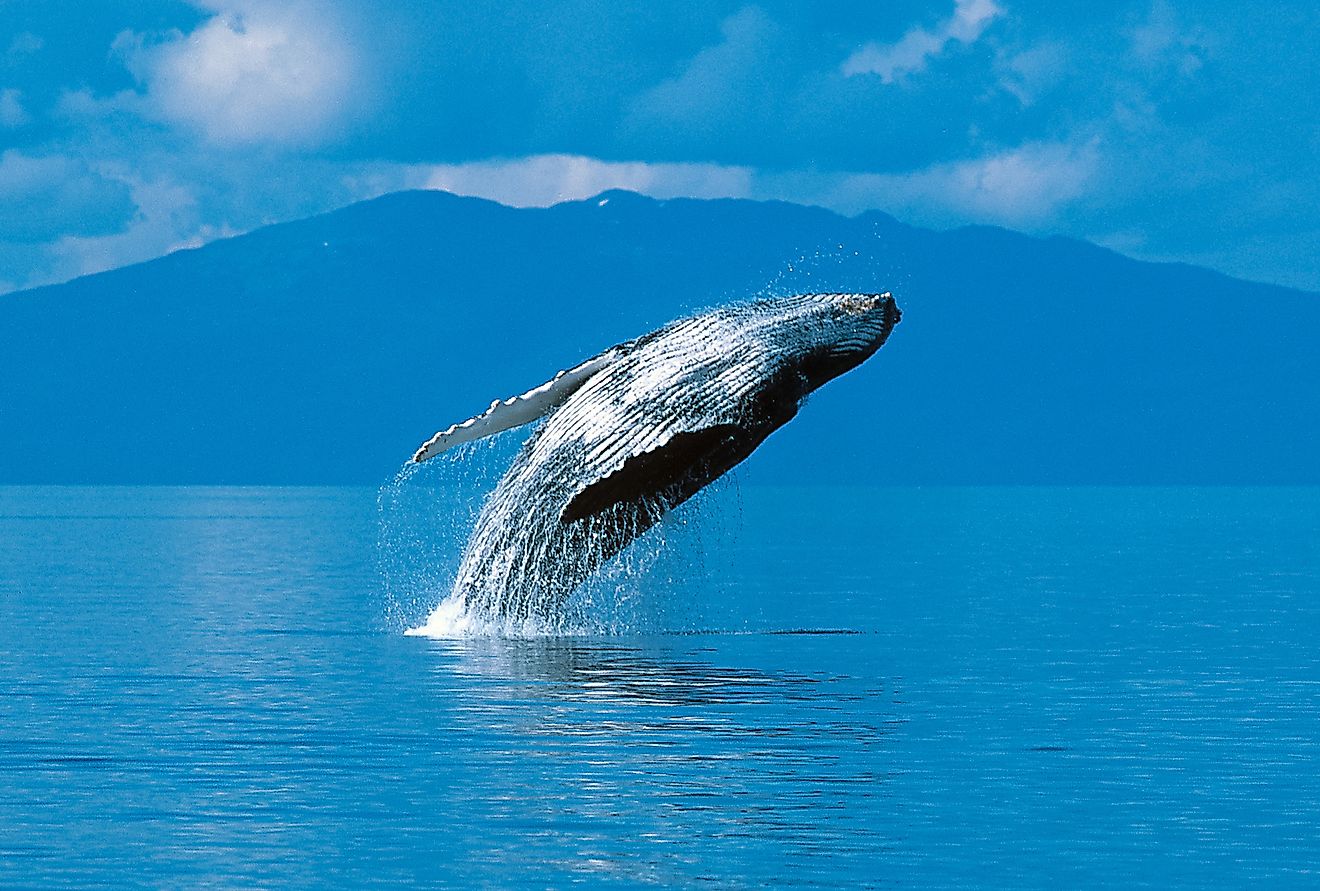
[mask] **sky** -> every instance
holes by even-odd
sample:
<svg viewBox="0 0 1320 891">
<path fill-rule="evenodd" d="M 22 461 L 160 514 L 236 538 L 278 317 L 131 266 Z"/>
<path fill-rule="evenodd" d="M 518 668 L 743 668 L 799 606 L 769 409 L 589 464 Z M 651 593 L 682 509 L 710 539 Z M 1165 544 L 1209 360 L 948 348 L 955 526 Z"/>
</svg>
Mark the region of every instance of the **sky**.
<svg viewBox="0 0 1320 891">
<path fill-rule="evenodd" d="M 539 206 L 622 187 L 652 195 L 781 199 L 853 213 L 876 208 L 919 226 L 994 224 L 1034 234 L 1078 236 L 1142 259 L 1186 261 L 1250 279 L 1320 290 L 1320 4 L 1153 0 L 1086 4 L 1008 0 L 787 3 L 572 0 L 507 4 L 437 0 L 137 0 L 133 2 L 0 0 L 0 292 L 65 280 L 405 188 L 441 188 L 521 206 Z"/>
</svg>

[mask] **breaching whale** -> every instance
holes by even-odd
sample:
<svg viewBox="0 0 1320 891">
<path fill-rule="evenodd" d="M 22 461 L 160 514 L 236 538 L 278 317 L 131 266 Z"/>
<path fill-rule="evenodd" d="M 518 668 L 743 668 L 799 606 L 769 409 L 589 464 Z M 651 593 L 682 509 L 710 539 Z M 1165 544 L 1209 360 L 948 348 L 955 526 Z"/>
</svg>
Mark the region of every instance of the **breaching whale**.
<svg viewBox="0 0 1320 891">
<path fill-rule="evenodd" d="M 902 315 L 891 294 L 829 293 L 762 299 L 677 320 L 653 332 L 605 350 L 522 395 L 492 403 L 488 411 L 433 435 L 411 458 L 421 463 L 455 446 L 541 419 L 482 507 L 462 555 L 450 600 L 460 599 L 465 610 L 496 618 L 525 620 L 560 602 L 604 563 L 673 509 L 750 455 L 767 436 L 793 418 L 808 394 L 871 357 L 883 344 Z"/>
</svg>

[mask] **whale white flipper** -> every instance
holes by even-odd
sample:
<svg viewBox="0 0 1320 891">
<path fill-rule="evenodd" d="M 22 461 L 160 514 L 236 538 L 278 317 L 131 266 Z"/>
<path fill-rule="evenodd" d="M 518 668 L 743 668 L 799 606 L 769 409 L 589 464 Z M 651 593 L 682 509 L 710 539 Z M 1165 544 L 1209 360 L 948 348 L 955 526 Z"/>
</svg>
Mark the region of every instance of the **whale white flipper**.
<svg viewBox="0 0 1320 891">
<path fill-rule="evenodd" d="M 412 462 L 417 463 L 427 460 L 455 446 L 480 439 L 533 421 L 545 415 L 562 403 L 594 374 L 612 362 L 619 354 L 622 347 L 614 347 L 569 369 L 561 371 L 545 383 L 520 395 L 504 400 L 495 400 L 485 412 L 438 432 L 423 444 L 412 457 Z"/>
</svg>

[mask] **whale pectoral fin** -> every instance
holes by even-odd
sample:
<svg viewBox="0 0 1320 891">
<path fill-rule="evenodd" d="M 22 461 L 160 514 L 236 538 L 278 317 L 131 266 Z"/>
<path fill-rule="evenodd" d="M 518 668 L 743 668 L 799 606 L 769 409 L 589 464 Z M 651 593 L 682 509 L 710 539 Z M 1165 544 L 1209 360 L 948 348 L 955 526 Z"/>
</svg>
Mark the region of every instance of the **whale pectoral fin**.
<svg viewBox="0 0 1320 891">
<path fill-rule="evenodd" d="M 418 463 L 427 460 L 455 446 L 480 439 L 536 420 L 558 406 L 597 372 L 617 358 L 623 348 L 623 344 L 610 349 L 572 368 L 559 372 L 549 381 L 518 396 L 494 401 L 485 412 L 438 432 L 421 446 L 412 457 L 411 462 Z"/>
<path fill-rule="evenodd" d="M 740 425 L 727 423 L 674 434 L 658 447 L 630 457 L 617 470 L 587 486 L 571 499 L 561 513 L 561 521 L 569 523 L 598 514 L 617 504 L 625 502 L 641 505 L 645 502 L 667 511 L 677 506 L 746 457 L 761 441 Z"/>
</svg>

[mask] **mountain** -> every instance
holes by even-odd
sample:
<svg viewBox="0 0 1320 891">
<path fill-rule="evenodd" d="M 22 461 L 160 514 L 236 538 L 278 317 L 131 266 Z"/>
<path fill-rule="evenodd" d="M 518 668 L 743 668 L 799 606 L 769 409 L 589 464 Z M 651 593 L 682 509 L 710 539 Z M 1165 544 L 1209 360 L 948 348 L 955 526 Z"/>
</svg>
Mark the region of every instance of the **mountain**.
<svg viewBox="0 0 1320 891">
<path fill-rule="evenodd" d="M 1263 484 L 1320 483 L 1320 295 L 1245 282 L 1189 266 L 1138 262 L 1082 242 L 976 227 L 940 232 L 911 227 L 878 212 L 847 218 L 816 208 L 735 200 L 653 200 L 621 191 L 545 209 L 517 209 L 437 192 L 406 192 L 180 252 L 144 264 L 0 297 L 0 483 L 376 483 L 388 478 L 428 435 L 603 349 L 697 309 L 761 294 L 814 290 L 893 290 L 905 316 L 886 347 L 863 367 L 828 385 L 747 463 L 751 479 L 841 483 L 1144 483 Z"/>
</svg>

